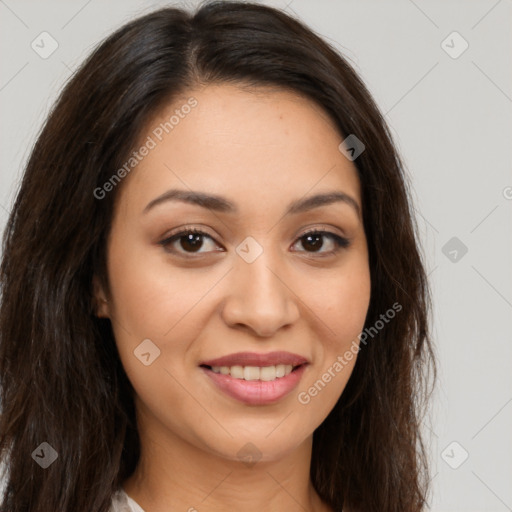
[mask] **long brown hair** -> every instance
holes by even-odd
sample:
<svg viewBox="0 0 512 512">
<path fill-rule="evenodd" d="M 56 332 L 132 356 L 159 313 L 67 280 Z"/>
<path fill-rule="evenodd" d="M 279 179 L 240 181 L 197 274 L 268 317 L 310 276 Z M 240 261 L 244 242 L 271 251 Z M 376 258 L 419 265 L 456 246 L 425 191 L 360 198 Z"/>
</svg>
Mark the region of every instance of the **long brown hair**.
<svg viewBox="0 0 512 512">
<path fill-rule="evenodd" d="M 278 10 L 257 4 L 223 1 L 204 4 L 193 14 L 177 8 L 164 8 L 127 23 L 101 43 L 67 83 L 35 143 L 4 233 L 1 271 L 0 346 L 0 382 L 1 388 L 0 453 L 8 468 L 1 510 L 12 512 L 107 512 L 112 494 L 134 470 L 140 453 L 131 385 L 121 364 L 109 321 L 94 315 L 92 280 L 96 274 L 107 285 L 105 250 L 117 190 L 100 199 L 94 194 L 130 156 L 145 124 L 163 105 L 195 85 L 221 82 L 282 88 L 306 95 L 333 118 L 343 138 L 353 133 L 366 147 L 355 161 L 361 184 L 364 226 L 368 242 L 371 279 L 371 298 L 365 326 L 370 330 L 394 303 L 402 307 L 395 316 L 362 347 L 350 380 L 333 410 L 314 433 L 311 478 L 320 497 L 337 510 L 393 512 L 422 510 L 427 494 L 428 464 L 420 427 L 435 367 L 429 332 L 429 292 L 403 166 L 385 122 L 363 82 L 343 57 L 302 23 Z M 46 469 L 36 462 L 38 450 L 49 451 L 48 442 L 59 458 Z"/>
</svg>

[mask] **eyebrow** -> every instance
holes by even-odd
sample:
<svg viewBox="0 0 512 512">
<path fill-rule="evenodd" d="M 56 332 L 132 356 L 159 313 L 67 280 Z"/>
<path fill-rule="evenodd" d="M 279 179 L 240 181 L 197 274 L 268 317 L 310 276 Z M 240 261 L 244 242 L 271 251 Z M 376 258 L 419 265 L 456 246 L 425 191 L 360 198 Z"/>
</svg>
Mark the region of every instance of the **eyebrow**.
<svg viewBox="0 0 512 512">
<path fill-rule="evenodd" d="M 149 202 L 142 212 L 145 213 L 160 204 L 171 201 L 179 201 L 195 205 L 222 213 L 236 214 L 240 212 L 237 206 L 226 198 L 216 195 L 207 194 L 202 192 L 171 189 Z M 292 201 L 286 210 L 285 215 L 302 213 L 319 207 L 341 202 L 351 206 L 355 211 L 359 218 L 360 214 L 360 208 L 358 203 L 352 196 L 340 191 L 335 191 L 331 192 L 323 193 Z"/>
</svg>

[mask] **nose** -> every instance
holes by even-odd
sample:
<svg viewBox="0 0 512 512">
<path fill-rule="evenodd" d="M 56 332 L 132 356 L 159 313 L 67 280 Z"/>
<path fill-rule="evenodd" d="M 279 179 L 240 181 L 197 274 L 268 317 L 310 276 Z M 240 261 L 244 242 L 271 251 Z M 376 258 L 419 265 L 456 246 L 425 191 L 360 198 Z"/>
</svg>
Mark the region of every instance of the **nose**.
<svg viewBox="0 0 512 512">
<path fill-rule="evenodd" d="M 269 257 L 266 251 L 252 263 L 248 263 L 241 258 L 237 258 L 234 269 L 230 273 L 230 280 L 227 284 L 227 296 L 222 307 L 222 317 L 225 323 L 231 327 L 249 331 L 260 337 L 271 337 L 282 328 L 294 324 L 299 318 L 298 298 L 293 291 L 293 284 L 282 268 L 276 264 L 276 260 Z"/>
</svg>

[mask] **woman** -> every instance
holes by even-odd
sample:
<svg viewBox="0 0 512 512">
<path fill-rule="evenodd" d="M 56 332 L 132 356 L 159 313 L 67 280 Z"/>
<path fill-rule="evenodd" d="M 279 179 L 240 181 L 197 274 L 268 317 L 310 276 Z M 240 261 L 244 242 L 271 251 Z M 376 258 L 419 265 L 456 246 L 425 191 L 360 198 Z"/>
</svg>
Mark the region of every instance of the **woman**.
<svg viewBox="0 0 512 512">
<path fill-rule="evenodd" d="M 66 86 L 33 148 L 5 233 L 1 272 L 0 349 L 1 391 L 0 452 L 10 465 L 1 509 L 13 512 L 209 510 L 420 511 L 426 501 L 427 464 L 420 433 L 421 405 L 427 396 L 428 370 L 434 367 L 428 331 L 429 295 L 401 162 L 384 121 L 365 86 L 344 59 L 304 25 L 276 9 L 247 3 L 213 2 L 191 14 L 175 8 L 162 9 L 124 25 L 97 48 Z"/>
</svg>

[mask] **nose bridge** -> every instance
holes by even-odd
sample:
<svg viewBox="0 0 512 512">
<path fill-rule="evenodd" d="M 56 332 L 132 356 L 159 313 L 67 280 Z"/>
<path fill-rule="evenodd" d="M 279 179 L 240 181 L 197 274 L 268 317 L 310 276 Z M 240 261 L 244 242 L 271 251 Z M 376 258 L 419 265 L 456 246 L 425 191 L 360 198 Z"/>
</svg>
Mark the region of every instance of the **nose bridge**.
<svg viewBox="0 0 512 512">
<path fill-rule="evenodd" d="M 263 305 L 272 303 L 273 307 L 282 302 L 287 294 L 282 282 L 278 277 L 280 267 L 270 255 L 268 250 L 266 254 L 262 254 L 258 259 L 251 263 L 240 261 L 237 262 L 236 272 L 241 285 L 240 293 L 247 298 L 249 302 L 253 301 L 257 306 L 260 301 L 259 308 Z"/>
<path fill-rule="evenodd" d="M 284 265 L 280 261 L 278 252 L 268 248 L 264 248 L 253 239 L 244 241 L 238 246 L 229 288 L 223 310 L 224 320 L 232 326 L 237 325 L 243 325 L 253 330 L 262 336 L 270 336 L 281 327 L 293 323 L 298 317 L 298 308 L 295 301 L 295 296 L 286 284 Z"/>
</svg>

